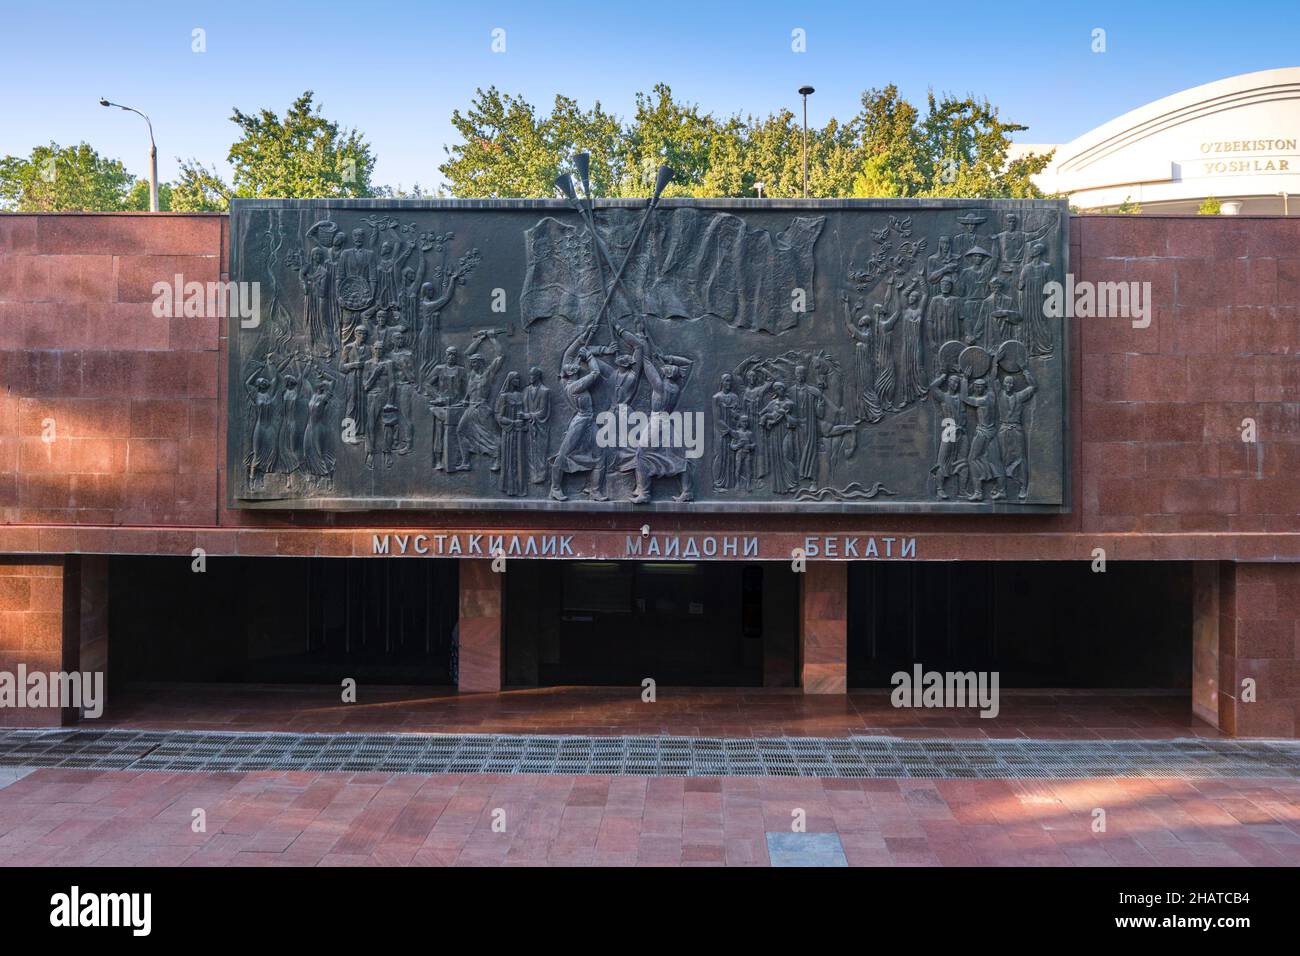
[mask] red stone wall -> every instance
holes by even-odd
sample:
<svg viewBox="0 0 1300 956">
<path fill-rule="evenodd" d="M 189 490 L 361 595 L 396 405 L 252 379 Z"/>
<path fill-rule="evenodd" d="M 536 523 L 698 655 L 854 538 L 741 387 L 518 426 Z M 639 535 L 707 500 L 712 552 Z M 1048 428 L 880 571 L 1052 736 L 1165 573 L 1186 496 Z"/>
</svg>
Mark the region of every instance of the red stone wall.
<svg viewBox="0 0 1300 956">
<path fill-rule="evenodd" d="M 503 574 L 491 571 L 491 560 L 459 560 L 458 677 L 458 686 L 461 692 L 497 692 L 502 687 L 502 667 Z"/>
<path fill-rule="evenodd" d="M 64 561 L 60 558 L 44 558 L 0 557 L 0 671 L 16 675 L 20 664 L 25 664 L 28 672 L 64 670 Z M 62 720 L 57 708 L 33 709 L 0 707 L 0 727 L 27 726 L 58 726 Z"/>
<path fill-rule="evenodd" d="M 1082 281 L 1150 281 L 1155 308 L 1151 328 L 1133 329 L 1129 318 L 1074 320 L 1073 514 L 1056 516 L 767 516 L 762 525 L 774 531 L 894 531 L 947 536 L 968 532 L 1025 532 L 1034 534 L 1300 532 L 1300 218 L 1088 216 L 1071 222 L 1071 269 Z M 190 281 L 223 278 L 228 220 L 217 215 L 0 215 L 0 525 L 285 528 L 430 526 L 427 514 L 329 515 L 232 511 L 225 507 L 220 464 L 224 445 L 224 339 L 219 319 L 154 318 L 151 286 L 180 272 Z M 526 515 L 444 514 L 437 521 L 443 527 L 634 528 L 637 516 L 591 518 L 538 512 Z M 666 529 L 752 529 L 752 519 L 728 515 L 658 517 Z M 1045 540 L 1008 536 L 996 557 L 1046 557 Z M 240 536 L 249 551 L 276 552 L 276 540 Z M 1257 421 L 1259 443 L 1243 444 L 1239 430 L 1245 417 Z M 1271 542 L 1244 554 L 1287 558 Z M 42 441 L 42 424 L 53 419 L 56 441 Z M 1176 541 L 1155 556 L 1179 556 Z"/>
<path fill-rule="evenodd" d="M 1280 218 L 1110 216 L 1075 218 L 1072 227 L 1072 269 L 1079 277 L 1096 281 L 1150 281 L 1155 306 L 1150 329 L 1134 329 L 1128 319 L 1078 319 L 1082 366 L 1082 457 L 1079 463 L 1084 531 L 1294 532 L 1300 530 L 1300 246 L 1300 217 Z M 1258 444 L 1243 443 L 1240 428 L 1247 417 L 1257 422 Z"/>
<path fill-rule="evenodd" d="M 0 477 L 0 521 L 6 524 L 153 525 L 212 525 L 216 519 L 218 447 L 218 319 L 154 317 L 152 285 L 182 272 L 187 280 L 208 281 L 220 278 L 225 216 L 68 215 L 0 215 Z M 54 441 L 43 440 L 51 423 Z"/>
<path fill-rule="evenodd" d="M 847 565 L 842 562 L 824 562 L 810 561 L 800 577 L 801 597 L 800 642 L 800 684 L 806 694 L 844 694 L 847 687 Z"/>
<path fill-rule="evenodd" d="M 1229 735 L 1292 738 L 1300 736 L 1300 564 L 1226 564 L 1222 569 L 1220 600 L 1219 657 L 1219 708 L 1220 728 Z M 1243 681 L 1249 678 L 1255 682 L 1255 701 L 1244 700 Z"/>
</svg>

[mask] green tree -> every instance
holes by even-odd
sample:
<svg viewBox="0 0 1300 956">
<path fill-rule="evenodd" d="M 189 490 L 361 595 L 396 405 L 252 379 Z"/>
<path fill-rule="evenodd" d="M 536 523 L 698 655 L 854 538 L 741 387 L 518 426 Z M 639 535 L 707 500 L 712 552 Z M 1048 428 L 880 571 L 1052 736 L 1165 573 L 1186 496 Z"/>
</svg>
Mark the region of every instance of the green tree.
<svg viewBox="0 0 1300 956">
<path fill-rule="evenodd" d="M 710 140 L 707 163 L 702 179 L 693 185 L 690 194 L 698 196 L 756 196 L 756 183 L 764 181 L 764 195 L 772 195 L 769 184 L 764 178 L 764 170 L 754 160 L 754 150 L 751 142 L 740 134 L 739 121 L 733 121 L 726 130 L 719 131 Z M 642 190 L 639 194 L 648 195 L 650 190 Z"/>
<path fill-rule="evenodd" d="M 742 189 L 717 193 L 721 195 L 756 195 L 754 183 L 762 181 L 764 197 L 781 198 L 799 197 L 802 193 L 801 138 L 801 127 L 792 110 L 783 109 L 766 117 L 747 116 L 743 141 L 735 147 L 737 171 L 735 178 L 739 180 Z M 810 129 L 810 137 L 815 142 L 815 131 Z"/>
<path fill-rule="evenodd" d="M 225 211 L 229 207 L 230 188 L 216 173 L 193 159 L 181 162 L 180 177 L 170 188 L 170 210 L 180 212 Z"/>
<path fill-rule="evenodd" d="M 454 195 L 466 198 L 553 196 L 558 164 L 553 148 L 547 141 L 534 107 L 522 98 L 500 93 L 494 86 L 485 91 L 479 89 L 466 112 L 453 111 L 451 122 L 465 142 L 445 149 L 449 157 L 439 168 L 453 188 Z"/>
<path fill-rule="evenodd" d="M 554 178 L 580 149 L 591 153 L 593 186 L 602 196 L 649 196 L 658 166 L 667 162 L 676 174 L 665 195 L 703 197 L 754 196 L 761 181 L 765 197 L 801 197 L 803 188 L 803 133 L 801 120 L 789 108 L 761 117 L 719 117 L 676 98 L 668 84 L 658 84 L 648 93 L 637 93 L 635 113 L 625 124 L 599 107 L 584 111 L 570 98 L 558 96 L 550 115 L 541 115 L 524 98 L 480 89 L 466 112 L 453 111 L 452 122 L 464 142 L 447 148 L 448 158 L 439 168 L 455 196 L 554 196 Z M 1026 128 L 1003 120 L 987 100 L 930 95 L 924 116 L 892 86 L 864 91 L 859 112 L 845 122 L 832 118 L 824 126 L 808 130 L 808 190 L 810 197 L 880 196 L 1041 197 L 1031 178 L 1050 162 L 1050 155 L 1029 155 L 1010 160 L 1011 135 Z"/>
<path fill-rule="evenodd" d="M 852 196 L 853 187 L 862 166 L 862 155 L 858 127 L 852 121 L 842 125 L 833 118 L 818 131 L 809 130 L 809 196 L 813 198 L 840 198 Z"/>
<path fill-rule="evenodd" d="M 457 196 L 469 198 L 502 197 L 538 198 L 555 196 L 555 178 L 562 172 L 572 172 L 572 156 L 578 152 L 590 153 L 590 177 L 593 190 L 599 196 L 619 195 L 626 177 L 627 144 L 620 121 L 597 104 L 585 111 L 570 97 L 557 96 L 549 114 L 542 115 L 522 97 L 502 93 L 494 87 L 477 91 L 467 111 L 454 110 L 451 122 L 465 142 L 444 148 L 448 158 L 439 168 Z"/>
<path fill-rule="evenodd" d="M 28 157 L 7 156 L 0 160 L 0 208 L 11 211 L 28 212 L 85 211 L 116 211 L 129 208 L 128 199 L 135 179 L 119 161 L 102 157 L 84 141 L 76 146 L 60 147 L 52 141 L 48 146 L 36 146 Z"/>
<path fill-rule="evenodd" d="M 627 152 L 626 171 L 619 188 L 619 194 L 625 196 L 649 196 L 653 191 L 657 169 L 662 163 L 671 166 L 675 175 L 665 194 L 669 196 L 696 196 L 708 177 L 711 156 L 728 148 L 719 139 L 737 135 L 741 126 L 739 119 L 718 120 L 711 114 L 701 112 L 698 105 L 681 103 L 675 99 L 669 86 L 661 83 L 655 85 L 650 93 L 637 93 L 635 116 L 626 132 Z"/>
<path fill-rule="evenodd" d="M 856 170 L 850 188 L 852 196 L 893 198 L 919 195 L 928 187 L 930 174 L 937 163 L 927 158 L 918 122 L 918 111 L 911 103 L 901 98 L 896 87 L 892 84 L 881 89 L 866 90 L 861 96 L 861 109 L 849 127 L 857 134 L 859 147 L 856 157 Z"/>
<path fill-rule="evenodd" d="M 928 96 L 928 114 L 919 126 L 923 147 L 922 169 L 926 183 L 920 195 L 943 197 L 1035 198 L 1043 195 L 1028 177 L 1043 170 L 1050 161 L 1050 154 L 1034 154 L 1012 161 L 1008 159 L 1012 133 L 1024 131 L 1026 126 L 1001 121 L 996 108 L 987 101 L 969 97 L 960 100 L 948 94 L 939 99 L 931 92 Z"/>
<path fill-rule="evenodd" d="M 557 95 L 551 114 L 541 123 L 542 137 L 552 157 L 554 170 L 540 195 L 555 195 L 554 178 L 561 172 L 573 172 L 571 165 L 573 154 L 586 151 L 590 156 L 590 182 L 596 196 L 616 196 L 618 186 L 626 177 L 627 148 L 620 119 L 602 109 L 598 100 L 590 110 L 582 111 L 573 99 Z"/>
<path fill-rule="evenodd" d="M 137 211 L 149 211 L 149 181 L 145 178 L 136 178 L 133 183 L 124 200 L 122 208 L 126 210 Z M 159 211 L 173 211 L 173 187 L 168 183 L 164 181 L 158 183 L 158 199 Z"/>
<path fill-rule="evenodd" d="M 1202 201 L 1197 210 L 1198 215 L 1217 215 L 1221 214 L 1222 202 L 1215 197 L 1209 196 Z"/>
<path fill-rule="evenodd" d="M 240 197 L 280 198 L 364 198 L 372 195 L 371 181 L 375 159 L 368 144 L 356 129 L 342 130 L 339 125 L 324 118 L 313 104 L 313 93 L 308 89 L 292 103 L 283 120 L 272 111 L 264 109 L 255 114 L 245 114 L 236 108 L 231 117 L 243 134 L 230 148 L 228 159 L 233 169 L 233 195 Z"/>
</svg>

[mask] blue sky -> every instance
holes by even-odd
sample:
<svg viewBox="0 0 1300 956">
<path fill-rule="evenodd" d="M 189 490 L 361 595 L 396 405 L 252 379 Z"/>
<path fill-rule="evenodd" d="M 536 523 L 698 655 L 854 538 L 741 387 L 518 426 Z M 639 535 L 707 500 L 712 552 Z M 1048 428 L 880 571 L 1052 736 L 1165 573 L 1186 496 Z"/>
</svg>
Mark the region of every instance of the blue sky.
<svg viewBox="0 0 1300 956">
<path fill-rule="evenodd" d="M 810 124 L 855 112 L 862 89 L 894 83 L 919 106 L 928 89 L 986 95 L 1006 116 L 1030 127 L 1024 142 L 1065 142 L 1124 111 L 1187 87 L 1244 72 L 1300 64 L 1300 14 L 1295 1 L 1128 3 L 990 2 L 682 2 L 678 0 L 386 2 L 373 0 L 299 2 L 55 2 L 0 0 L 0 108 L 0 155 L 27 154 L 36 143 L 87 141 L 140 176 L 147 173 L 147 140 L 141 119 L 96 105 L 100 95 L 150 113 L 158 140 L 162 178 L 175 176 L 177 156 L 194 156 L 221 169 L 236 128 L 228 121 L 232 108 L 283 110 L 302 89 L 313 89 L 328 118 L 362 129 L 377 154 L 376 183 L 436 186 L 444 144 L 455 141 L 449 113 L 468 103 L 476 87 L 494 84 L 546 107 L 559 91 L 627 116 L 636 92 L 667 81 L 677 95 L 718 113 L 762 114 L 798 103 L 797 86 L 811 82 Z M 791 52 L 791 31 L 806 30 L 807 53 Z M 191 52 L 192 29 L 206 30 L 206 53 Z M 1106 30 L 1106 53 L 1091 52 L 1093 28 Z M 491 52 L 492 29 L 505 29 L 506 53 Z"/>
</svg>

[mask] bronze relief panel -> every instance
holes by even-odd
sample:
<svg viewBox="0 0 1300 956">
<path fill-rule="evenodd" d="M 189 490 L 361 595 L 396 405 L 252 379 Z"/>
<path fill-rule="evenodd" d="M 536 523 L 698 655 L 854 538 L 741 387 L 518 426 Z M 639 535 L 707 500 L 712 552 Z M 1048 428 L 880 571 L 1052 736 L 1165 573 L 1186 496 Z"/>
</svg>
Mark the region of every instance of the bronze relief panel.
<svg viewBox="0 0 1300 956">
<path fill-rule="evenodd" d="M 257 284 L 256 315 L 230 318 L 228 489 L 236 507 L 340 509 L 443 508 L 687 511 L 1068 511 L 1068 338 L 1065 319 L 1044 308 L 1050 283 L 1066 281 L 1068 214 L 1065 202 L 1050 200 L 701 200 L 583 201 L 569 187 L 567 200 L 236 201 L 232 209 L 231 282 Z"/>
</svg>

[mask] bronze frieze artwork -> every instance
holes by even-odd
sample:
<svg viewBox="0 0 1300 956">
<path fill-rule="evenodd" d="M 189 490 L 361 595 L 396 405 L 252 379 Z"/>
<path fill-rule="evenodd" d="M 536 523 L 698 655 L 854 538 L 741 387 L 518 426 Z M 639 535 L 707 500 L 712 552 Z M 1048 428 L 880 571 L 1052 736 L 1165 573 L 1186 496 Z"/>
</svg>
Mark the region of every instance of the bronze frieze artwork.
<svg viewBox="0 0 1300 956">
<path fill-rule="evenodd" d="M 666 511 L 933 511 L 983 513 L 1068 510 L 1068 329 L 1044 308 L 1045 292 L 1067 272 L 1067 206 L 1056 200 L 589 200 L 563 176 L 558 200 L 236 201 L 232 208 L 230 281 L 258 284 L 258 315 L 229 321 L 229 501 L 236 507 L 342 509 L 527 508 Z"/>
</svg>

